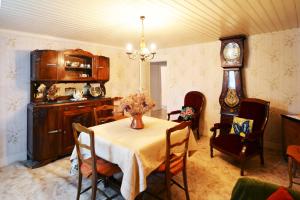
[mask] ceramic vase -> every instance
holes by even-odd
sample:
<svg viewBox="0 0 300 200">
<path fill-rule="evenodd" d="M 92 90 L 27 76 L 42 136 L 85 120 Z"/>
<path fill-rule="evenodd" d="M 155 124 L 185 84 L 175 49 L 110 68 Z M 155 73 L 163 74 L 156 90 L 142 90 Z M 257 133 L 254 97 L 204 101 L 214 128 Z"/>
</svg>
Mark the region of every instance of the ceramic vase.
<svg viewBox="0 0 300 200">
<path fill-rule="evenodd" d="M 142 120 L 142 116 L 144 115 L 140 114 L 137 114 L 132 116 L 131 128 L 136 129 L 143 129 L 144 127 L 143 121 Z"/>
</svg>

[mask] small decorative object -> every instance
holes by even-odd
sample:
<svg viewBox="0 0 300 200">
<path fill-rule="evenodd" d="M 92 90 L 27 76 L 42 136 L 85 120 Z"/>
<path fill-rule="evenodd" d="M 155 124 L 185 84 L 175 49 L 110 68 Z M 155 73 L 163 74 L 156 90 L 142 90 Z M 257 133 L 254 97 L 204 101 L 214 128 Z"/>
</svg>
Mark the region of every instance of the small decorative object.
<svg viewBox="0 0 300 200">
<path fill-rule="evenodd" d="M 37 89 L 36 97 L 34 97 L 38 99 L 39 98 L 43 98 L 46 90 L 46 84 L 45 86 L 42 82 L 42 85 L 41 83 Z"/>
<path fill-rule="evenodd" d="M 66 61 L 66 66 L 70 67 L 71 66 L 71 62 L 70 61 Z"/>
<path fill-rule="evenodd" d="M 71 65 L 71 67 L 79 67 L 79 64 L 81 63 L 77 62 L 72 62 Z"/>
<path fill-rule="evenodd" d="M 73 98 L 76 100 L 81 100 L 83 97 L 83 91 L 82 90 L 80 91 L 81 90 L 76 90 L 73 94 Z"/>
<path fill-rule="evenodd" d="M 65 96 L 72 96 L 73 94 L 76 90 L 76 88 L 72 87 L 67 87 L 69 88 L 65 88 Z"/>
<path fill-rule="evenodd" d="M 90 86 L 89 91 L 91 95 L 91 96 L 95 97 L 99 97 L 101 94 L 101 88 L 99 87 L 91 87 Z"/>
<path fill-rule="evenodd" d="M 194 109 L 191 107 L 187 106 L 183 106 L 181 111 L 180 116 L 182 120 L 187 121 L 192 119 L 195 113 Z"/>
<path fill-rule="evenodd" d="M 150 97 L 143 93 L 136 93 L 138 94 L 129 95 L 128 97 L 124 98 L 120 101 L 120 106 L 122 110 L 128 112 L 132 117 L 132 119 L 131 128 L 136 129 L 140 129 L 144 128 L 144 125 L 142 119 L 142 115 L 153 108 L 155 105 L 153 101 Z"/>
<path fill-rule="evenodd" d="M 51 101 L 55 101 L 57 99 L 58 95 L 57 93 L 59 89 L 54 83 L 48 90 L 47 93 L 47 99 Z"/>
<path fill-rule="evenodd" d="M 252 132 L 253 122 L 253 120 L 249 119 L 242 118 L 236 117 L 234 117 L 231 130 L 230 133 L 232 134 L 236 134 L 242 136 L 240 137 L 244 137 L 248 134 Z"/>
<path fill-rule="evenodd" d="M 86 96 L 90 94 L 90 91 L 89 91 L 91 87 L 90 83 L 86 83 L 83 87 L 83 95 Z"/>
</svg>

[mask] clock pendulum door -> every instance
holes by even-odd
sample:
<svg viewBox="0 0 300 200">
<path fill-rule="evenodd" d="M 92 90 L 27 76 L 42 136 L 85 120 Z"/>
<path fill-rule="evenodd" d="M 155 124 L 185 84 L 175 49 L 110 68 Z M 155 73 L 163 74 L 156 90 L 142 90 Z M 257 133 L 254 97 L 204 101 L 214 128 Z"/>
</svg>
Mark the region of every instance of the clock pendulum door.
<svg viewBox="0 0 300 200">
<path fill-rule="evenodd" d="M 220 38 L 221 42 L 221 50 L 220 54 L 221 60 L 221 65 L 223 68 L 223 78 L 222 91 L 219 98 L 219 102 L 221 106 L 221 122 L 231 123 L 233 118 L 238 112 L 240 101 L 244 96 L 242 81 L 242 77 L 241 70 L 243 66 L 244 44 L 245 36 L 231 36 L 233 37 Z"/>
</svg>

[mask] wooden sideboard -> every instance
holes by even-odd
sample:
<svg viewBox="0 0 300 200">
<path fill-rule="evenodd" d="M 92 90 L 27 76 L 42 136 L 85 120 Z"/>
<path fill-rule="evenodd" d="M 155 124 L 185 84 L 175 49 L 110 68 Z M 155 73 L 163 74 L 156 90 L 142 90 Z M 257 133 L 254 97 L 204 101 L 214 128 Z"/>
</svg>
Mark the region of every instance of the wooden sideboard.
<svg viewBox="0 0 300 200">
<path fill-rule="evenodd" d="M 33 168 L 41 166 L 71 153 L 74 147 L 74 142 L 72 128 L 72 123 L 77 122 L 88 127 L 94 125 L 93 110 L 94 108 L 105 105 L 113 105 L 115 99 L 109 98 L 104 98 L 105 92 L 105 88 L 104 84 L 109 80 L 109 58 L 107 57 L 94 55 L 89 52 L 79 49 L 61 51 L 51 50 L 35 50 L 31 52 L 31 74 L 30 78 L 31 90 L 30 96 L 31 102 L 27 107 L 27 160 L 26 165 Z M 53 99 L 47 96 L 52 86 L 61 83 L 67 84 L 76 83 L 97 84 L 102 89 L 103 93 L 97 97 L 93 96 L 88 92 L 84 96 L 86 100 L 72 101 L 72 94 L 57 96 Z M 102 109 L 97 114 L 102 118 L 110 117 L 114 114 L 112 109 Z M 44 86 L 45 88 L 42 93 L 38 89 L 39 86 Z"/>
<path fill-rule="evenodd" d="M 287 159 L 286 154 L 287 146 L 290 145 L 300 145 L 300 119 L 299 115 L 293 115 L 283 114 L 281 115 L 282 139 L 282 153 L 285 159 Z"/>
<path fill-rule="evenodd" d="M 72 122 L 78 122 L 85 126 L 89 127 L 95 124 L 93 117 L 93 108 L 103 105 L 113 105 L 113 99 L 109 98 L 102 98 L 98 99 L 77 102 L 59 103 L 29 104 L 27 110 L 28 123 L 27 130 L 27 156 L 30 161 L 28 165 L 33 168 L 41 166 L 71 153 L 74 147 L 74 142 L 72 128 Z M 102 118 L 112 116 L 113 109 L 100 112 Z"/>
</svg>

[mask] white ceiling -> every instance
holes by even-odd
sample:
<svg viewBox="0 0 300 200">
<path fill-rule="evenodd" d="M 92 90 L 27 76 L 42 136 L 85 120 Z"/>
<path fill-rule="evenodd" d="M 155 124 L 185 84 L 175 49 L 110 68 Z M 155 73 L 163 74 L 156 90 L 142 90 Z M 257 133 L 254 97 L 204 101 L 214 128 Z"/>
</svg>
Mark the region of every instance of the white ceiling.
<svg viewBox="0 0 300 200">
<path fill-rule="evenodd" d="M 171 47 L 203 42 L 218 40 L 219 37 L 240 34 L 244 34 L 249 35 L 295 28 L 300 26 L 300 0 L 181 0 L 1 0 L 2 4 L 0 10 L 0 28 L 43 34 L 71 39 L 94 42 L 109 45 L 123 47 L 129 42 L 137 44 L 139 39 L 141 26 L 139 16 L 145 15 L 145 38 L 148 43 L 155 42 L 159 48 Z"/>
</svg>

